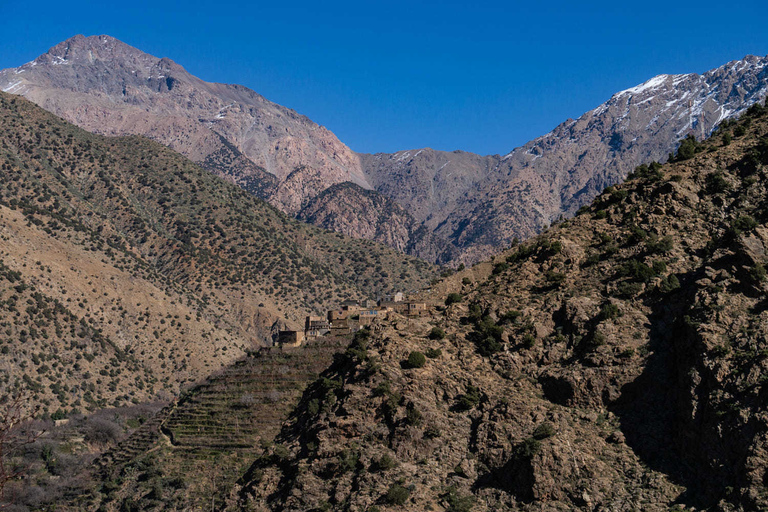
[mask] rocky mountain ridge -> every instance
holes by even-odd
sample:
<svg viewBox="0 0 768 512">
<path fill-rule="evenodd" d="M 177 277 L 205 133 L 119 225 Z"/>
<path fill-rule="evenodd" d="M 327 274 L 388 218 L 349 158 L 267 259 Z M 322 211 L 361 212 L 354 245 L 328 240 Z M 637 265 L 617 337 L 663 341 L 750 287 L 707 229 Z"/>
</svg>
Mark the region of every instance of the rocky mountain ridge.
<svg viewBox="0 0 768 512">
<path fill-rule="evenodd" d="M 360 169 L 358 158 L 329 131 L 291 110 L 273 103 L 243 86 L 209 83 L 195 77 L 170 59 L 154 57 L 109 36 L 85 37 L 78 35 L 57 45 L 36 59 L 22 66 L 0 72 L 0 90 L 22 95 L 46 109 L 90 131 L 110 135 L 140 134 L 161 142 L 200 164 L 223 150 L 246 156 L 253 168 L 239 168 L 238 175 L 251 180 L 271 180 L 264 174 L 276 176 L 279 186 L 268 194 L 273 204 L 285 212 L 296 213 L 305 201 L 334 183 L 350 181 L 370 189 Z M 218 167 L 211 165 L 210 170 L 217 171 Z"/>
<path fill-rule="evenodd" d="M 510 245 L 515 238 L 525 239 L 541 231 L 562 216 L 570 216 L 581 206 L 588 203 L 607 186 L 621 182 L 636 165 L 653 160 L 665 161 L 669 153 L 675 151 L 680 139 L 691 133 L 700 140 L 708 136 L 718 124 L 743 112 L 751 105 L 764 99 L 768 91 L 768 57 L 748 56 L 702 74 L 659 75 L 638 86 L 616 93 L 606 102 L 575 120 L 567 120 L 552 131 L 503 156 L 481 156 L 459 151 L 445 152 L 427 149 L 361 156 L 365 174 L 376 190 L 396 201 L 433 232 L 460 248 L 468 262 L 476 261 Z"/>
<path fill-rule="evenodd" d="M 22 95 L 86 129 L 102 134 L 143 134 L 176 149 L 210 171 L 263 198 L 290 215 L 298 216 L 323 190 L 346 181 L 375 190 L 407 211 L 417 224 L 399 216 L 395 232 L 416 233 L 421 225 L 430 236 L 420 236 L 418 245 L 378 229 L 390 209 L 383 200 L 375 203 L 383 209 L 374 213 L 372 203 L 349 187 L 336 187 L 332 192 L 343 204 L 363 200 L 356 208 L 366 209 L 368 221 L 343 222 L 337 211 L 319 212 L 320 201 L 315 202 L 312 215 L 303 215 L 351 236 L 370 237 L 423 257 L 450 258 L 451 265 L 476 262 L 509 246 L 513 239 L 531 237 L 562 216 L 569 216 L 608 185 L 621 182 L 635 165 L 652 160 L 663 161 L 688 132 L 702 139 L 721 121 L 731 118 L 766 96 L 766 58 L 749 56 L 702 74 L 660 75 L 640 85 L 615 94 L 606 103 L 507 154 L 484 156 L 460 151 L 448 152 L 425 149 L 373 155 L 355 154 L 327 130 L 295 112 L 275 104 L 242 86 L 207 83 L 193 76 L 169 59 L 153 57 L 108 36 L 75 37 L 59 44 L 35 60 L 20 67 L 0 71 L 0 90 Z M 446 241 L 456 248 L 446 252 Z"/>
</svg>

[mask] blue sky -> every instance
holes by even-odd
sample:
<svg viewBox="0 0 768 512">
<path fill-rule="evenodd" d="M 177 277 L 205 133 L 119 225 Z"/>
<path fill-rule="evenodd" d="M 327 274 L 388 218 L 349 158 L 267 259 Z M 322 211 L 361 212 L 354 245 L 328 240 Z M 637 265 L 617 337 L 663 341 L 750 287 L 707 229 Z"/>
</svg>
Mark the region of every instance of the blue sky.
<svg viewBox="0 0 768 512">
<path fill-rule="evenodd" d="M 607 100 L 614 92 L 636 85 L 659 73 L 702 72 L 748 54 L 768 55 L 768 5 L 767 1 L 563 2 L 426 2 L 393 0 L 385 2 L 246 2 L 218 1 L 34 2 L 34 9 L 22 3 L 0 0 L 0 68 L 21 65 L 74 34 L 109 34 L 158 57 L 169 57 L 204 80 L 243 84 L 278 103 L 294 109 L 335 132 L 340 139 L 356 151 L 373 152 L 428 147 L 444 150 L 458 149 L 485 154 L 504 153 Z"/>
</svg>

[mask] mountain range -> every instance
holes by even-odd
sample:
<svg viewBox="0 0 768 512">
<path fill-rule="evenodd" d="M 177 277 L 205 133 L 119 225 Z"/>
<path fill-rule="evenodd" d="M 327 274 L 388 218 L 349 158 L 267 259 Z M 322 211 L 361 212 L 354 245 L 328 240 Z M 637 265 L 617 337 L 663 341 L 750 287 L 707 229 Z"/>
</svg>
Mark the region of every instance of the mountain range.
<svg viewBox="0 0 768 512">
<path fill-rule="evenodd" d="M 40 440 L 27 450 L 34 474 L 18 492 L 32 508 L 56 507 L 65 510 L 138 510 L 327 511 L 436 510 L 455 512 L 510 510 L 749 511 L 768 508 L 768 270 L 768 106 L 753 105 L 735 122 L 725 122 L 704 142 L 688 136 L 668 162 L 638 165 L 621 185 L 610 186 L 570 218 L 482 263 L 443 278 L 416 296 L 429 307 L 423 316 L 404 316 L 394 311 L 351 336 L 320 338 L 302 347 L 254 352 L 188 390 L 89 466 L 92 447 L 77 432 L 88 420 L 75 415 L 55 439 Z M 40 126 L 35 118 L 21 129 L 35 139 Z M 23 115 L 7 127 L 12 133 L 31 116 Z M 41 111 L 26 104 L 24 114 Z M 202 180 L 200 169 L 189 178 Z"/>
<path fill-rule="evenodd" d="M 702 74 L 660 75 L 640 85 L 615 94 L 604 104 L 505 155 L 483 156 L 460 151 L 448 152 L 424 149 L 372 155 L 356 154 L 326 129 L 293 111 L 272 103 L 244 86 L 209 83 L 196 78 L 170 59 L 154 57 L 108 36 L 74 37 L 57 45 L 30 63 L 0 72 L 0 90 L 25 96 L 48 110 L 88 130 L 105 134 L 142 134 L 167 145 L 216 174 L 265 199 L 285 213 L 349 235 L 377 240 L 440 264 L 474 263 L 510 245 L 515 238 L 527 238 L 588 203 L 606 186 L 620 182 L 639 163 L 666 159 L 684 136 L 706 137 L 721 121 L 733 118 L 764 97 L 768 89 L 768 58 L 748 56 Z"/>
</svg>

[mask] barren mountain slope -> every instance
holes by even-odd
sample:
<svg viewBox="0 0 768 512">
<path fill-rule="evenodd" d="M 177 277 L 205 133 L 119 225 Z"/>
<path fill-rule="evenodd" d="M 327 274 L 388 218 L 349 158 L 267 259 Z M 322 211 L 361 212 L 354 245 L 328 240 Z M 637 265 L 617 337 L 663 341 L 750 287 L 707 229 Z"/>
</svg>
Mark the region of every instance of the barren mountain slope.
<svg viewBox="0 0 768 512">
<path fill-rule="evenodd" d="M 162 389 L 175 393 L 181 384 L 197 380 L 252 348 L 269 342 L 276 329 L 301 325 L 306 314 L 323 312 L 348 298 L 365 298 L 425 286 L 434 272 L 428 264 L 369 241 L 356 240 L 299 223 L 242 190 L 215 177 L 173 151 L 141 137 L 112 138 L 94 135 L 75 127 L 19 97 L 0 93 L 0 231 L 0 269 L 0 313 L 3 329 L 0 362 L 7 372 L 1 384 L 4 390 L 22 385 L 33 389 L 35 402 L 48 405 L 51 413 L 60 406 L 91 407 L 149 398 Z"/>
<path fill-rule="evenodd" d="M 301 188 L 289 185 L 287 191 L 279 187 L 270 194 L 273 205 L 294 215 L 304 202 L 332 184 L 348 180 L 370 189 L 361 171 L 358 157 L 327 130 L 293 111 L 273 103 L 245 87 L 205 82 L 191 75 L 170 59 L 154 57 L 108 36 L 85 37 L 78 35 L 57 45 L 30 63 L 0 72 L 0 90 L 24 96 L 50 111 L 90 131 L 109 135 L 126 134 L 144 135 L 163 143 L 215 172 L 222 172 L 219 166 L 210 165 L 209 158 L 222 150 L 228 143 L 250 160 L 253 168 L 238 167 L 238 179 L 270 180 L 264 172 L 275 176 L 280 184 L 300 166 L 313 185 Z"/>
<path fill-rule="evenodd" d="M 768 90 L 768 57 L 749 56 L 702 74 L 660 75 L 636 87 L 615 94 L 610 100 L 575 120 L 568 120 L 549 133 L 532 141 L 502 157 L 496 156 L 483 157 L 463 152 L 441 152 L 428 149 L 398 152 L 394 154 L 361 155 L 364 172 L 376 190 L 394 199 L 439 236 L 448 240 L 463 250 L 465 261 L 476 261 L 505 247 L 516 237 L 523 239 L 532 236 L 563 215 L 572 215 L 582 204 L 587 204 L 606 186 L 621 182 L 636 165 L 653 160 L 664 161 L 686 134 L 692 133 L 699 139 L 706 137 L 717 124 L 742 112 L 753 103 L 764 99 Z"/>
<path fill-rule="evenodd" d="M 426 300 L 450 304 L 421 319 L 393 318 L 358 336 L 347 351 L 311 386 L 276 440 L 253 464 L 233 498 L 231 509 L 256 510 L 667 510 L 683 506 L 712 510 L 758 510 L 768 507 L 768 411 L 765 398 L 768 369 L 768 313 L 765 300 L 768 233 L 768 109 L 753 107 L 738 124 L 725 127 L 703 145 L 687 140 L 672 164 L 639 166 L 624 185 L 608 188 L 577 216 L 497 258 L 494 264 L 461 272 L 436 286 Z"/>
</svg>

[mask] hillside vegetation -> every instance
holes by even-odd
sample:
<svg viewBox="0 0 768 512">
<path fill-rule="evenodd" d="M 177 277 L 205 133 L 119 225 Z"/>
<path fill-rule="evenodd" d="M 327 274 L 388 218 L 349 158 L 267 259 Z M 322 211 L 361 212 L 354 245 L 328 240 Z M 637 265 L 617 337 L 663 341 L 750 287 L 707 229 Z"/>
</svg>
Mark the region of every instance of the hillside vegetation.
<svg viewBox="0 0 768 512">
<path fill-rule="evenodd" d="M 306 393 L 277 438 L 282 453 L 267 447 L 242 479 L 231 509 L 254 510 L 681 510 L 690 508 L 728 511 L 768 509 L 768 401 L 768 309 L 765 266 L 768 259 L 768 114 L 757 104 L 737 124 L 726 123 L 706 142 L 685 139 L 669 164 L 640 165 L 623 185 L 609 188 L 579 214 L 488 263 L 448 278 L 425 298 L 450 304 L 421 320 L 398 319 L 380 324 L 368 338 L 360 336 Z"/>
<path fill-rule="evenodd" d="M 358 241 L 299 223 L 246 192 L 215 177 L 173 151 L 141 137 L 112 138 L 90 134 L 67 123 L 22 98 L 2 93 L 0 97 L 0 232 L 0 396 L 22 388 L 49 414 L 146 401 L 162 392 L 173 393 L 270 340 L 275 330 L 300 324 L 307 313 L 325 311 L 347 298 L 364 298 L 426 286 L 434 271 L 430 265 L 369 241 Z"/>
</svg>

